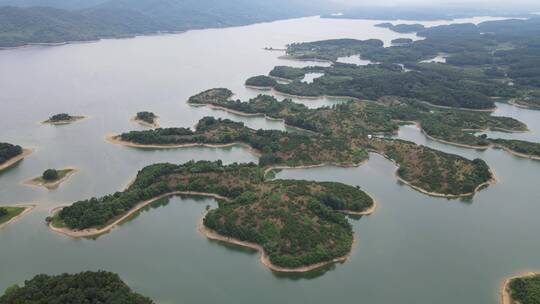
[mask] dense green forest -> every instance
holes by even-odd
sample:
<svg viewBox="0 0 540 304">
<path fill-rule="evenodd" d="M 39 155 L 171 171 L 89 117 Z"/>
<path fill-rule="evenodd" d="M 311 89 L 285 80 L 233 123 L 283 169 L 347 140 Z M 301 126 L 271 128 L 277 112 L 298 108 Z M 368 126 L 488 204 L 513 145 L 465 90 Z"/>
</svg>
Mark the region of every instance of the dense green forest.
<svg viewBox="0 0 540 304">
<path fill-rule="evenodd" d="M 540 304 L 540 275 L 536 275 L 531 277 L 515 278 L 511 280 L 509 285 L 510 293 L 512 300 L 517 303 L 524 304 Z"/>
<path fill-rule="evenodd" d="M 352 242 L 352 230 L 346 219 L 339 211 L 365 211 L 374 205 L 373 200 L 360 189 L 340 183 L 278 180 L 268 181 L 264 179 L 264 168 L 253 164 L 238 164 L 224 165 L 219 161 L 197 161 L 180 165 L 164 164 L 157 164 L 146 167 L 139 172 L 133 184 L 127 190 L 102 197 L 77 202 L 61 210 L 58 216 L 69 228 L 78 229 L 101 226 L 127 211 L 139 202 L 171 191 L 190 191 L 219 194 L 229 200 L 219 202 L 219 208 L 208 213 L 204 220 L 206 226 L 224 235 L 260 244 L 270 256 L 271 261 L 279 266 L 292 267 L 312 264 L 345 255 L 350 250 Z"/>
<path fill-rule="evenodd" d="M 1 218 L 7 215 L 8 214 L 8 210 L 6 208 L 2 207 L 0 207 L 0 218 Z"/>
<path fill-rule="evenodd" d="M 149 304 L 154 303 L 152 300 L 134 292 L 123 282 L 117 274 L 103 271 L 93 272 L 87 271 L 75 274 L 63 274 L 51 276 L 43 274 L 40 274 L 29 280 L 25 281 L 23 286 L 14 285 L 6 290 L 4 294 L 0 298 L 0 303 L 5 304 L 73 304 L 77 303 L 92 304 Z"/>
<path fill-rule="evenodd" d="M 378 102 L 350 102 L 334 106 L 315 109 L 310 109 L 289 99 L 279 101 L 274 97 L 267 95 L 260 95 L 246 102 L 213 96 L 221 96 L 228 97 L 231 92 L 225 89 L 212 89 L 193 96 L 190 102 L 198 104 L 208 104 L 249 114 L 263 114 L 270 117 L 284 120 L 288 125 L 336 137 L 342 136 L 353 137 L 365 137 L 369 134 L 379 133 L 392 134 L 397 132 L 400 121 L 415 121 L 419 123 L 423 131 L 428 135 L 435 138 L 459 144 L 489 147 L 490 143 L 485 137 L 474 136 L 473 132 L 483 131 L 488 129 L 507 132 L 526 131 L 528 126 L 517 120 L 509 117 L 493 116 L 487 112 L 475 112 L 432 107 L 413 99 L 389 99 Z"/>
<path fill-rule="evenodd" d="M 383 139 L 369 139 L 370 131 L 380 128 L 379 130 L 391 131 L 399 125 L 392 121 L 385 113 L 357 110 L 366 104 L 351 103 L 327 108 L 299 113 L 305 120 L 295 121 L 295 126 L 311 126 L 315 134 L 290 133 L 276 130 L 255 130 L 247 128 L 241 123 L 207 117 L 200 120 L 195 131 L 185 128 L 173 128 L 137 131 L 120 134 L 117 138 L 127 142 L 150 145 L 172 145 L 197 143 L 202 144 L 226 144 L 238 142 L 249 145 L 260 153 L 259 165 L 264 166 L 280 165 L 297 166 L 325 164 L 354 165 L 368 158 L 366 148 L 385 155 L 399 163 L 403 172 L 416 172 L 401 176 L 412 184 L 429 192 L 438 192 L 442 194 L 457 195 L 470 192 L 470 185 L 478 186 L 491 178 L 489 171 L 483 172 L 484 168 L 475 166 L 475 162 L 457 156 L 410 143 Z M 429 181 L 423 181 L 421 171 L 432 171 L 431 167 L 437 165 L 437 172 L 440 176 Z M 363 116 L 372 115 L 367 119 L 358 119 Z M 261 96 L 255 100 L 266 99 Z M 485 164 L 482 160 L 476 161 Z M 202 93 L 207 95 L 209 91 Z M 202 98 L 198 96 L 193 99 Z"/>
<path fill-rule="evenodd" d="M 161 32 L 172 32 L 203 28 L 233 26 L 318 14 L 325 11 L 324 1 L 312 1 L 308 3 L 298 0 L 275 0 L 271 2 L 260 0 L 233 0 L 229 1 L 197 0 L 180 1 L 162 0 L 109 0 L 102 3 L 97 2 L 93 6 L 88 4 L 74 3 L 68 5 L 52 5 L 56 7 L 44 7 L 47 3 L 42 2 L 38 5 L 30 7 L 18 7 L 4 6 L 0 7 L 0 47 L 10 47 L 19 46 L 31 43 L 60 43 L 70 41 L 86 41 L 109 37 L 121 37 Z M 63 10 L 64 6 L 68 8 L 82 8 L 74 10 Z"/>
<path fill-rule="evenodd" d="M 325 76 L 317 79 L 310 85 L 297 81 L 290 84 L 277 85 L 276 89 L 285 93 L 308 96 L 329 95 L 351 96 L 366 99 L 376 99 L 386 95 L 416 98 L 438 105 L 478 109 L 484 109 L 494 107 L 492 97 L 511 99 L 522 105 L 536 107 L 540 104 L 540 70 L 537 66 L 540 61 L 540 46 L 537 41 L 540 36 L 540 17 L 532 17 L 526 20 L 507 20 L 483 22 L 478 25 L 470 24 L 458 24 L 429 27 L 418 32 L 424 39 L 405 44 L 399 44 L 384 48 L 381 41 L 371 40 L 338 39 L 303 43 L 293 43 L 288 46 L 287 53 L 290 57 L 300 59 L 321 59 L 335 61 L 340 57 L 359 54 L 365 59 L 383 64 L 377 67 L 349 66 L 335 63 L 332 67 L 324 69 Z M 420 63 L 420 61 L 432 58 L 442 53 L 447 54 L 446 64 Z M 289 74 L 300 74 L 302 69 L 289 69 Z M 408 71 L 393 66 L 392 64 L 403 64 Z"/>
<path fill-rule="evenodd" d="M 20 146 L 7 143 L 1 143 L 0 141 L 0 165 L 4 163 L 12 158 L 22 154 L 23 150 Z"/>
<path fill-rule="evenodd" d="M 367 159 L 367 152 L 360 146 L 358 141 L 350 141 L 342 137 L 334 137 L 311 135 L 273 130 L 255 130 L 245 127 L 243 123 L 209 117 L 204 117 L 198 123 L 195 131 L 185 128 L 160 128 L 152 130 L 136 131 L 121 134 L 117 137 L 123 141 L 140 144 L 152 145 L 207 144 L 228 144 L 240 142 L 248 145 L 260 153 L 259 164 L 263 166 L 274 165 L 281 165 L 298 166 L 331 163 L 346 165 L 352 165 Z"/>
<path fill-rule="evenodd" d="M 258 76 L 250 77 L 250 78 L 246 80 L 245 85 L 249 86 L 262 87 L 268 87 L 272 88 L 272 87 L 276 86 L 277 82 L 276 80 L 272 78 L 265 75 L 260 75 Z"/>
<path fill-rule="evenodd" d="M 157 117 L 153 112 L 143 111 L 142 112 L 138 112 L 136 115 L 136 119 L 139 120 L 140 120 L 149 124 L 154 124 Z"/>
</svg>

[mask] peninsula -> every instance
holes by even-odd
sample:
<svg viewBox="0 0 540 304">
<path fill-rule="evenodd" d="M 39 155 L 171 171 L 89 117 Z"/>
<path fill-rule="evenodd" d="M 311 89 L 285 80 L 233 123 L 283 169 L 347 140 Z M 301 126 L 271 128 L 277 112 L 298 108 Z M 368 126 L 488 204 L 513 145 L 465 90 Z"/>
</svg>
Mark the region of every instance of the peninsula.
<svg viewBox="0 0 540 304">
<path fill-rule="evenodd" d="M 73 116 L 69 114 L 65 113 L 59 113 L 61 114 L 57 114 L 53 115 L 46 120 L 42 122 L 43 124 L 60 125 L 70 124 L 87 118 L 87 116 Z"/>
<path fill-rule="evenodd" d="M 209 211 L 203 219 L 205 232 L 219 235 L 231 240 L 237 240 L 260 246 L 269 267 L 277 271 L 305 271 L 320 267 L 328 263 L 345 260 L 353 244 L 353 232 L 343 213 L 367 214 L 373 211 L 375 204 L 373 199 L 359 188 L 338 183 L 283 180 L 275 180 L 269 181 L 265 179 L 265 168 L 254 164 L 238 164 L 224 165 L 219 161 L 197 161 L 180 165 L 166 164 L 157 164 L 146 167 L 139 172 L 135 180 L 126 190 L 102 197 L 76 202 L 58 211 L 49 220 L 49 226 L 55 231 L 74 236 L 88 236 L 95 235 L 99 228 L 106 227 L 131 211 L 139 209 L 163 196 L 184 194 L 208 196 L 219 200 L 219 208 Z"/>
<path fill-rule="evenodd" d="M 33 178 L 25 182 L 25 184 L 35 186 L 44 187 L 50 190 L 58 188 L 60 184 L 67 180 L 70 176 L 77 172 L 78 170 L 74 168 L 66 168 L 64 169 L 58 169 L 60 170 L 52 169 L 46 169 L 41 176 Z"/>
<path fill-rule="evenodd" d="M 265 167 L 298 167 L 332 165 L 345 166 L 357 166 L 368 159 L 368 151 L 381 154 L 395 162 L 399 167 L 398 176 L 413 188 L 429 195 L 451 197 L 472 195 L 479 186 L 491 182 L 493 177 L 484 161 L 477 159 L 473 161 L 406 141 L 375 138 L 370 139 L 359 130 L 353 129 L 340 135 L 328 134 L 304 134 L 272 130 L 255 130 L 245 127 L 243 123 L 206 117 L 199 121 L 195 131 L 187 128 L 171 128 L 142 131 L 133 131 L 114 136 L 108 139 L 112 142 L 128 146 L 160 148 L 179 148 L 197 145 L 224 146 L 240 144 L 249 146 L 259 157 L 259 165 Z M 327 127 L 333 127 L 328 122 Z"/>
<path fill-rule="evenodd" d="M 24 149 L 20 146 L 8 143 L 4 143 L 0 142 L 0 172 L 14 165 L 25 158 L 27 156 L 34 152 L 30 149 Z"/>
<path fill-rule="evenodd" d="M 10 224 L 15 222 L 31 211 L 36 205 L 14 205 L 12 206 L 0 206 L 0 230 Z"/>
</svg>

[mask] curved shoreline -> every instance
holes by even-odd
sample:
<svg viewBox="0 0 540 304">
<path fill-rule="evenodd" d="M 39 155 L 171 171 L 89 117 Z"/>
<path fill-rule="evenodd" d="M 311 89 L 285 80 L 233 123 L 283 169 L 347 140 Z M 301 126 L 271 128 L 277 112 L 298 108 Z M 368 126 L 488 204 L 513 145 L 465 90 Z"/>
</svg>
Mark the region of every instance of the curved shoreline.
<svg viewBox="0 0 540 304">
<path fill-rule="evenodd" d="M 112 143 L 130 147 L 147 148 L 158 148 L 163 149 L 172 148 L 195 147 L 199 146 L 215 148 L 229 147 L 236 145 L 244 146 L 255 155 L 259 157 L 260 153 L 248 145 L 243 143 L 235 143 L 219 145 L 199 144 L 162 145 L 147 145 L 135 144 L 115 139 L 114 136 L 109 135 L 106 140 Z M 437 197 L 455 198 L 473 196 L 481 187 L 495 183 L 496 179 L 492 178 L 491 180 L 478 185 L 474 191 L 470 193 L 458 194 L 448 194 L 433 192 L 424 189 L 414 185 L 397 175 L 397 171 L 400 167 L 396 162 L 377 150 L 371 150 L 373 149 L 367 151 L 369 151 L 380 155 L 393 162 L 398 168 L 396 171 L 396 176 L 399 180 L 408 185 L 412 188 L 427 195 Z M 274 169 L 302 169 L 320 167 L 328 166 L 349 167 L 357 167 L 364 163 L 367 159 L 357 164 L 322 163 L 311 165 L 289 166 L 272 166 L 265 169 L 264 176 L 270 171 Z"/>
<path fill-rule="evenodd" d="M 69 168 L 59 169 L 62 170 L 69 170 L 71 171 L 67 172 L 65 176 L 64 176 L 60 179 L 53 182 L 38 181 L 42 177 L 36 177 L 23 182 L 23 184 L 31 186 L 42 187 L 44 187 L 50 190 L 58 188 L 58 187 L 70 177 L 74 174 L 79 171 L 77 168 L 73 167 L 67 167 Z"/>
<path fill-rule="evenodd" d="M 105 139 L 110 143 L 129 147 L 138 148 L 163 149 L 172 149 L 183 148 L 196 147 L 219 148 L 223 148 L 237 146 L 241 146 L 247 149 L 256 156 L 260 156 L 260 153 L 247 144 L 239 142 L 235 142 L 226 144 L 208 144 L 198 143 L 176 144 L 169 145 L 167 144 L 160 145 L 154 144 L 138 144 L 118 139 L 118 135 L 113 134 L 108 134 Z"/>
<path fill-rule="evenodd" d="M 220 200 L 230 201 L 228 198 L 215 194 L 211 193 L 187 191 L 175 191 L 160 195 L 145 201 L 140 202 L 132 208 L 126 213 L 116 218 L 112 222 L 101 228 L 90 228 L 79 230 L 75 230 L 64 227 L 64 228 L 53 226 L 52 221 L 48 225 L 49 229 L 55 232 L 74 238 L 91 237 L 100 235 L 109 232 L 120 224 L 131 215 L 150 204 L 158 200 L 169 196 L 180 195 L 191 195 L 211 197 Z M 52 210 L 51 212 L 53 216 L 66 206 L 61 206 Z"/>
<path fill-rule="evenodd" d="M 332 260 L 295 268 L 288 268 L 275 265 L 270 260 L 263 247 L 257 244 L 225 236 L 218 233 L 203 225 L 204 214 L 200 220 L 198 226 L 199 232 L 209 239 L 223 242 L 256 250 L 259 255 L 261 263 L 272 271 L 286 273 L 302 273 L 312 271 L 319 268 L 339 262 L 341 263 L 346 261 L 351 255 L 355 243 L 353 234 L 353 243 L 348 253 L 344 256 L 332 259 Z"/>
<path fill-rule="evenodd" d="M 140 124 L 140 125 L 152 128 L 158 128 L 160 127 L 158 122 L 159 116 L 155 116 L 154 121 L 153 123 L 149 123 L 140 119 L 139 119 L 135 116 L 129 119 L 131 120 L 129 121 L 134 122 Z"/>
<path fill-rule="evenodd" d="M 34 149 L 32 149 L 24 148 L 22 153 L 16 156 L 11 158 L 2 164 L 0 166 L 0 172 L 14 165 L 20 161 L 21 161 L 26 157 L 33 153 L 34 151 Z"/>
<path fill-rule="evenodd" d="M 534 272 L 526 272 L 506 279 L 502 282 L 500 289 L 500 296 L 501 304 L 513 304 L 518 303 L 512 299 L 509 288 L 509 285 L 512 280 L 520 278 L 527 278 L 535 276 L 540 275 L 540 273 Z"/>
<path fill-rule="evenodd" d="M 34 209 L 37 205 L 35 204 L 22 204 L 20 205 L 12 205 L 0 206 L 1 207 L 15 207 L 26 208 L 20 214 L 12 218 L 6 222 L 2 224 L 0 224 L 0 230 L 4 228 L 10 224 L 12 224 L 19 220 Z"/>
</svg>

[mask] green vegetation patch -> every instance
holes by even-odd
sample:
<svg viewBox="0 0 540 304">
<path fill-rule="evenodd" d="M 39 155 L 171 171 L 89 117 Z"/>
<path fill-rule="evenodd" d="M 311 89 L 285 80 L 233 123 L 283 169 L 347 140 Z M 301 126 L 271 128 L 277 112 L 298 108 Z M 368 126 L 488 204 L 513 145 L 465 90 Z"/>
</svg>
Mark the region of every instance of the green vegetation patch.
<svg viewBox="0 0 540 304">
<path fill-rule="evenodd" d="M 142 304 L 150 304 L 154 303 L 152 300 L 134 292 L 123 282 L 117 274 L 103 271 L 93 272 L 88 271 L 75 274 L 64 274 L 52 276 L 41 274 L 36 276 L 30 280 L 25 281 L 23 286 L 14 285 L 6 290 L 4 294 L 0 298 L 0 303 L 7 304 L 31 303 L 40 304 L 65 303 L 81 303 L 96 304 L 101 303 L 106 304 L 119 303 Z"/>
<path fill-rule="evenodd" d="M 511 151 L 522 154 L 538 158 L 540 158 L 540 143 L 530 142 L 520 140 L 498 139 L 490 139 L 489 141 L 498 146 L 509 149 Z"/>
<path fill-rule="evenodd" d="M 515 278 L 511 280 L 508 286 L 512 300 L 516 303 L 525 304 L 540 304 L 540 275 L 535 275 L 535 276 L 519 278 Z"/>
<path fill-rule="evenodd" d="M 22 147 L 8 143 L 1 143 L 0 141 L 0 165 L 17 156 L 23 153 L 23 151 Z"/>
<path fill-rule="evenodd" d="M 246 80 L 245 84 L 248 86 L 261 87 L 268 88 L 272 88 L 277 85 L 277 81 L 274 79 L 270 77 L 264 75 L 260 75 L 258 76 L 250 77 L 250 78 Z"/>
<path fill-rule="evenodd" d="M 150 124 L 154 124 L 157 117 L 153 112 L 143 111 L 142 112 L 138 112 L 136 115 L 136 119 L 147 123 Z"/>
<path fill-rule="evenodd" d="M 102 197 L 77 202 L 61 210 L 57 216 L 71 229 L 82 229 L 102 226 L 128 211 L 139 202 L 173 191 L 187 191 L 216 194 L 229 200 L 219 202 L 219 208 L 208 213 L 204 220 L 206 226 L 224 235 L 256 243 L 264 247 L 273 263 L 280 266 L 293 267 L 308 265 L 342 256 L 349 252 L 352 242 L 352 230 L 341 211 L 364 211 L 372 207 L 374 203 L 372 199 L 360 189 L 339 183 L 277 180 L 267 181 L 264 177 L 265 168 L 252 164 L 233 164 L 224 166 L 221 162 L 200 161 L 186 163 L 181 165 L 157 164 L 146 167 L 139 172 L 133 184 L 127 190 Z"/>
<path fill-rule="evenodd" d="M 0 207 L 0 225 L 5 223 L 9 221 L 13 218 L 21 214 L 25 209 L 25 207 L 7 206 L 2 206 L 4 207 Z"/>
</svg>

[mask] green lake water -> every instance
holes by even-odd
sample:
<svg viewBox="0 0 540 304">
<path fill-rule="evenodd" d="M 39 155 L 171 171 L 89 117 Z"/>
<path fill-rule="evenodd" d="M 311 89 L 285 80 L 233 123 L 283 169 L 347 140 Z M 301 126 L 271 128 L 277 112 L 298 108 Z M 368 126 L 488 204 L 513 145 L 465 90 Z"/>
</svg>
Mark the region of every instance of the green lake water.
<svg viewBox="0 0 540 304">
<path fill-rule="evenodd" d="M 311 17 L 234 28 L 191 31 L 175 35 L 143 37 L 52 47 L 34 47 L 0 51 L 0 106 L 2 113 L 0 140 L 34 148 L 34 153 L 12 168 L 0 174 L 0 205 L 33 202 L 39 205 L 29 215 L 0 231 L 0 291 L 42 272 L 51 274 L 102 269 L 117 272 L 134 289 L 160 303 L 420 303 L 462 303 L 493 304 L 498 302 L 498 288 L 503 278 L 528 270 L 540 270 L 540 196 L 537 191 L 540 177 L 540 162 L 515 157 L 501 150 L 476 151 L 443 144 L 426 139 L 415 126 L 402 126 L 398 137 L 470 158 L 482 158 L 492 167 L 499 181 L 470 199 L 452 200 L 428 197 L 398 182 L 395 177 L 395 165 L 373 153 L 369 162 L 357 168 L 328 167 L 280 172 L 276 178 L 336 181 L 359 186 L 376 198 L 380 206 L 373 215 L 351 220 L 357 241 L 350 260 L 317 272 L 300 275 L 276 275 L 263 266 L 255 252 L 207 240 L 196 229 L 207 205 L 217 206 L 213 198 L 175 197 L 149 208 L 111 232 L 96 239 L 71 239 L 47 230 L 44 220 L 52 208 L 75 201 L 120 190 L 146 165 L 158 162 L 181 163 L 190 160 L 221 160 L 225 163 L 258 161 L 247 150 L 237 147 L 222 149 L 196 148 L 169 150 L 132 149 L 104 142 L 106 134 L 144 128 L 128 120 L 138 111 L 149 110 L 159 115 L 161 126 L 192 126 L 203 116 L 209 115 L 240 120 L 252 128 L 285 129 L 282 123 L 255 117 L 247 118 L 202 107 L 196 108 L 185 104 L 189 96 L 211 87 L 228 87 L 244 100 L 261 92 L 245 88 L 242 83 L 250 76 L 267 73 L 276 65 L 304 66 L 321 63 L 282 60 L 280 52 L 263 51 L 264 46 L 281 47 L 291 42 L 338 38 L 380 38 L 388 45 L 395 38 L 417 38 L 372 26 L 380 21 L 334 20 Z M 540 141 L 540 112 L 499 104 L 495 114 L 514 117 L 527 123 L 532 132 L 521 134 L 490 132 L 490 136 Z M 55 191 L 22 185 L 23 181 L 38 175 L 46 168 L 76 167 L 81 169 Z M 40 121 L 57 112 L 90 115 L 90 119 L 66 126 L 39 125 Z M 323 100 L 296 100 L 313 108 L 340 101 Z M 478 22 L 489 18 L 475 18 L 467 21 Z M 443 21 L 424 23 L 435 26 Z"/>
</svg>

